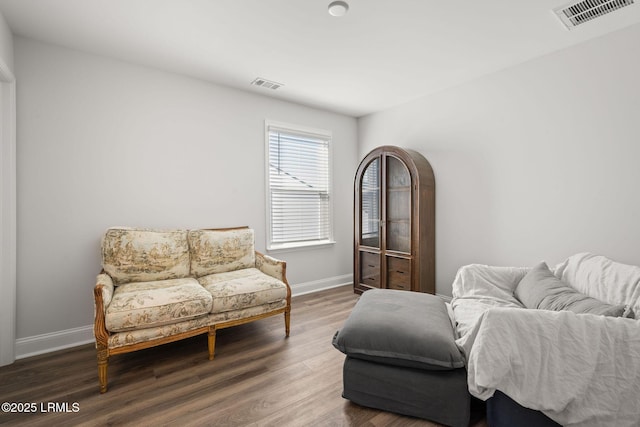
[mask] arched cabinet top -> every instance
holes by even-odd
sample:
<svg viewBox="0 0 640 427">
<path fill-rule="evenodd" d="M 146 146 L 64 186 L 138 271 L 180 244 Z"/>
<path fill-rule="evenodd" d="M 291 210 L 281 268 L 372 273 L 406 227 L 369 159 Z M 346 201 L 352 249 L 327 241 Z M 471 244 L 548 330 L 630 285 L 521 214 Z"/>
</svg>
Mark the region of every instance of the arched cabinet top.
<svg viewBox="0 0 640 427">
<path fill-rule="evenodd" d="M 401 148 L 397 146 L 387 145 L 375 148 L 366 155 L 360 163 L 356 175 L 356 185 L 364 170 L 374 159 L 386 156 L 392 156 L 401 160 L 405 165 L 414 179 L 417 178 L 417 182 L 419 186 L 428 186 L 435 187 L 435 179 L 433 170 L 428 160 L 421 154 L 414 150 Z"/>
</svg>

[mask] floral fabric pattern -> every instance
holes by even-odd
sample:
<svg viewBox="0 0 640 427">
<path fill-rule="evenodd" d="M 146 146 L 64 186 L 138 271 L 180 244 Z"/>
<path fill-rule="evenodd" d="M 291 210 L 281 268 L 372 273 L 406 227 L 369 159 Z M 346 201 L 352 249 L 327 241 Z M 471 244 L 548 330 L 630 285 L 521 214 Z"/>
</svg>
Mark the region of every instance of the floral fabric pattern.
<svg viewBox="0 0 640 427">
<path fill-rule="evenodd" d="M 211 314 L 208 317 L 208 324 L 213 325 L 229 321 L 248 318 L 254 316 L 267 313 L 286 307 L 286 300 L 279 301 L 248 308 Z"/>
<path fill-rule="evenodd" d="M 247 268 L 255 267 L 254 234 L 253 229 L 236 229 L 232 230 L 192 230 L 188 232 L 191 260 L 191 276 L 200 277 L 216 273 L 220 273 Z"/>
<path fill-rule="evenodd" d="M 125 228 L 109 228 L 102 239 L 102 263 L 104 271 L 110 275 L 116 285 L 133 282 L 144 282 L 188 277 L 190 268 L 189 249 L 186 230 L 172 230 L 164 231 L 160 230 Z"/>
<path fill-rule="evenodd" d="M 207 316 L 203 316 L 197 318 L 167 325 L 116 333 L 109 337 L 108 344 L 108 348 L 116 348 L 173 336 L 177 334 L 190 331 L 208 326 L 208 320 Z"/>
<path fill-rule="evenodd" d="M 279 280 L 284 281 L 285 277 L 284 272 L 285 261 L 281 261 L 269 256 L 260 253 L 256 253 L 256 267 L 262 272 Z"/>
<path fill-rule="evenodd" d="M 287 295 L 287 287 L 283 282 L 263 273 L 254 267 L 245 269 L 209 275 L 197 279 L 213 297 L 213 303 L 211 313 L 218 313 L 258 306 L 286 299 Z"/>
<path fill-rule="evenodd" d="M 115 290 L 111 302 L 107 308 L 105 321 L 107 330 L 114 332 L 153 327 L 176 323 L 204 315 L 210 312 L 212 305 L 212 296 L 194 278 L 182 278 L 169 280 L 134 283 L 130 283 L 118 286 Z"/>
</svg>

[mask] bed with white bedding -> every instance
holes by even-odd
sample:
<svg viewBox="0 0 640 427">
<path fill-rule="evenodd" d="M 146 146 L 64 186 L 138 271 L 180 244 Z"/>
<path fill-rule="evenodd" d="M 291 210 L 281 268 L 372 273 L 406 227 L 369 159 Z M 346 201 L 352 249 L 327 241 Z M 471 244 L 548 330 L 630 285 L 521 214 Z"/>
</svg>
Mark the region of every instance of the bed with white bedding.
<svg viewBox="0 0 640 427">
<path fill-rule="evenodd" d="M 584 253 L 572 256 L 551 270 L 553 280 L 560 281 L 579 293 L 620 309 L 617 313 L 622 317 L 612 317 L 575 311 L 527 309 L 516 296 L 519 290 L 523 300 L 521 283 L 527 282 L 536 293 L 545 288 L 531 279 L 533 268 L 497 267 L 475 264 L 460 268 L 453 285 L 453 299 L 451 303 L 456 326 L 457 344 L 464 353 L 467 365 L 469 390 L 472 395 L 484 400 L 490 399 L 498 390 L 523 407 L 540 411 L 553 421 L 566 426 L 640 426 L 640 320 L 628 317 L 640 312 L 640 267 L 617 263 L 601 256 Z"/>
</svg>

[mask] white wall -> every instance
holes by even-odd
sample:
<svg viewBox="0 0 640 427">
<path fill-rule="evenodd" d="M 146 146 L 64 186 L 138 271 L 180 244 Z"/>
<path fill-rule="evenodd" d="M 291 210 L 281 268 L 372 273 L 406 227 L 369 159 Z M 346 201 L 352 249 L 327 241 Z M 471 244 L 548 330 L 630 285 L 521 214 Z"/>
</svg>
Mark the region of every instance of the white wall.
<svg viewBox="0 0 640 427">
<path fill-rule="evenodd" d="M 16 265 L 16 171 L 15 104 L 15 81 L 13 73 L 13 36 L 1 13 L 0 15 L 0 168 L 0 366 L 12 363 L 15 357 L 14 347 L 15 341 Z"/>
<path fill-rule="evenodd" d="M 211 84 L 202 81 L 53 46 L 18 37 L 15 44 L 16 73 L 18 77 L 18 277 L 17 336 L 23 338 L 86 326 L 93 323 L 92 289 L 100 266 L 99 243 L 105 228 L 115 225 L 192 228 L 248 225 L 256 230 L 256 249 L 265 251 L 264 122 L 265 118 L 333 131 L 335 235 L 337 242 L 333 247 L 274 254 L 287 262 L 288 279 L 293 286 L 340 277 L 349 283 L 352 269 L 352 181 L 357 161 L 357 122 L 353 118 Z"/>
<path fill-rule="evenodd" d="M 13 51 L 13 36 L 11 31 L 5 20 L 3 15 L 0 12 L 0 59 L 8 69 L 13 71 L 14 66 Z"/>
<path fill-rule="evenodd" d="M 640 54 L 640 24 L 619 32 L 543 57 L 471 82 L 359 120 L 359 157 L 378 145 L 391 144 L 418 150 L 432 163 L 436 179 L 436 237 L 437 293 L 451 295 L 451 285 L 458 267 L 470 263 L 527 266 L 543 259 L 552 265 L 577 252 L 588 251 L 603 254 L 619 261 L 640 265 L 640 194 L 639 190 L 640 176 Z"/>
</svg>

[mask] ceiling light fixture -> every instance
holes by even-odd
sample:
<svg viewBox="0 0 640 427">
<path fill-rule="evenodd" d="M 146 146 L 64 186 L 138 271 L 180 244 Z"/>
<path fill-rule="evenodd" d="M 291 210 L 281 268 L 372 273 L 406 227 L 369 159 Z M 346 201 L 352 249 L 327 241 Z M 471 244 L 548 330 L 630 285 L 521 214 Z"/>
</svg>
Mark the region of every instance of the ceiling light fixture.
<svg viewBox="0 0 640 427">
<path fill-rule="evenodd" d="M 349 6 L 347 2 L 343 1 L 334 1 L 329 4 L 328 8 L 329 14 L 335 17 L 340 17 L 344 16 L 347 12 L 349 8 Z"/>
</svg>

